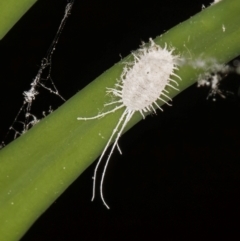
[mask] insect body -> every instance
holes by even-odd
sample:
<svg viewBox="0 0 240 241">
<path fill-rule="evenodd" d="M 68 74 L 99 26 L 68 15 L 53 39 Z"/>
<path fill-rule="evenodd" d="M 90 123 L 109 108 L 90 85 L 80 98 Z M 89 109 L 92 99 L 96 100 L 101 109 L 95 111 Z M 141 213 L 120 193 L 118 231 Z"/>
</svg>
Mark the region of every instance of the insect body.
<svg viewBox="0 0 240 241">
<path fill-rule="evenodd" d="M 100 192 L 101 198 L 105 206 L 109 208 L 103 197 L 103 181 L 110 158 L 116 146 L 118 147 L 118 141 L 125 127 L 135 112 L 139 111 L 144 119 L 145 115 L 152 112 L 156 113 L 156 108 L 162 110 L 156 101 L 160 100 L 169 105 L 171 105 L 167 102 L 172 100 L 168 95 L 167 86 L 177 90 L 178 82 L 174 80 L 170 77 L 174 76 L 181 79 L 178 75 L 174 74 L 174 71 L 178 69 L 177 64 L 179 56 L 171 54 L 174 49 L 168 50 L 166 44 L 163 49 L 150 38 L 150 44 L 148 47 L 142 46 L 137 52 L 133 53 L 134 61 L 126 64 L 121 75 L 120 79 L 114 88 L 107 88 L 107 92 L 118 98 L 116 100 L 105 105 L 111 105 L 116 104 L 118 105 L 111 110 L 89 118 L 78 117 L 77 120 L 90 120 L 99 118 L 114 112 L 119 109 L 124 108 L 125 109 L 110 137 L 99 159 L 94 172 L 93 181 L 93 192 L 92 201 L 95 197 L 96 177 L 98 168 L 102 159 L 114 136 L 116 135 L 114 142 L 104 168 L 101 179 L 100 188 Z"/>
</svg>

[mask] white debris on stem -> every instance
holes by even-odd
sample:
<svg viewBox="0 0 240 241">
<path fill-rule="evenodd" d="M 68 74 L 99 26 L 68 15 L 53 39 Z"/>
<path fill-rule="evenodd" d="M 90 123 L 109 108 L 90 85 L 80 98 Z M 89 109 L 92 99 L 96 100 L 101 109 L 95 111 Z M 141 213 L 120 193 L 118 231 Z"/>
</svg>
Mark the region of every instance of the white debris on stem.
<svg viewBox="0 0 240 241">
<path fill-rule="evenodd" d="M 216 96 L 218 96 L 224 99 L 226 98 L 226 95 L 224 94 L 233 94 L 232 92 L 228 91 L 221 90 L 221 88 L 220 86 L 223 79 L 231 73 L 235 73 L 238 74 L 237 72 L 237 68 L 235 67 L 231 67 L 227 65 L 225 66 L 219 64 L 215 64 L 212 68 L 211 67 L 212 71 L 211 70 L 207 71 L 202 75 L 199 76 L 197 84 L 197 87 L 207 87 L 210 89 L 208 94 L 207 99 L 211 98 L 214 101 L 216 101 Z"/>
<path fill-rule="evenodd" d="M 223 0 L 215 0 L 210 4 L 213 5 L 218 3 Z"/>
</svg>

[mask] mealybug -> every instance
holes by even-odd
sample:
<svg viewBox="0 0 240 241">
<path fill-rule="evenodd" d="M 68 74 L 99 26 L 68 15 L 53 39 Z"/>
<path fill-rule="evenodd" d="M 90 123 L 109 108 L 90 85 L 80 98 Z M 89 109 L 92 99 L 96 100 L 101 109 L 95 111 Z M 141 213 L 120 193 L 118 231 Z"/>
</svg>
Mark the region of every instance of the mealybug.
<svg viewBox="0 0 240 241">
<path fill-rule="evenodd" d="M 89 118 L 79 117 L 76 119 L 81 120 L 90 120 L 99 118 L 114 112 L 119 109 L 124 108 L 125 109 L 110 137 L 99 159 L 94 172 L 93 181 L 93 192 L 92 201 L 95 197 L 96 177 L 98 168 L 101 161 L 115 134 L 117 133 L 116 137 L 109 155 L 105 164 L 101 179 L 100 188 L 100 192 L 101 198 L 105 206 L 109 209 L 109 207 L 105 201 L 103 195 L 103 184 L 104 178 L 109 161 L 112 154 L 125 127 L 135 112 L 139 111 L 144 119 L 145 115 L 152 112 L 156 113 L 155 107 L 162 110 L 156 101 L 160 100 L 169 105 L 171 105 L 167 102 L 172 100 L 168 95 L 166 88 L 168 86 L 176 90 L 178 85 L 177 81 L 172 79 L 173 75 L 180 80 L 182 79 L 173 72 L 178 69 L 178 65 L 179 55 L 172 55 L 173 49 L 168 50 L 166 43 L 163 49 L 150 38 L 150 44 L 147 48 L 144 44 L 141 48 L 132 54 L 134 59 L 133 62 L 127 63 L 124 68 L 119 81 L 115 84 L 115 88 L 107 88 L 107 92 L 118 98 L 116 100 L 105 105 L 111 105 L 116 104 L 118 105 L 111 110 Z"/>
</svg>

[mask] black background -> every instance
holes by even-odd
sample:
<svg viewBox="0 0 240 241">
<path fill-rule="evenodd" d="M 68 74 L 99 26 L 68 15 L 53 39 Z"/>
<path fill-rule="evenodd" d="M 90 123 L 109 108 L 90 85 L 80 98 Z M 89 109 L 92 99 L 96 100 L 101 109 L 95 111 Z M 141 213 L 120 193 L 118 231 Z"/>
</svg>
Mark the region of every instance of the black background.
<svg viewBox="0 0 240 241">
<path fill-rule="evenodd" d="M 198 89 L 195 85 L 174 98 L 173 107 L 165 107 L 163 113 L 159 111 L 157 116 L 149 117 L 138 124 L 121 138 L 120 145 L 123 152 L 121 157 L 116 150 L 112 158 L 104 184 L 105 196 L 111 209 L 106 209 L 99 198 L 91 203 L 92 177 L 95 163 L 84 172 L 68 189 L 36 222 L 21 241 L 58 240 L 154 240 L 176 240 L 183 239 L 187 240 L 220 239 L 231 238 L 240 233 L 239 228 L 240 202 L 240 104 L 238 92 L 239 84 L 239 76 L 231 76 L 221 87 L 232 92 L 225 101 L 220 98 L 215 102 L 207 99 L 208 89 Z M 208 5 L 209 1 L 195 1 L 151 0 L 141 3 L 133 0 L 123 1 L 96 0 L 76 1 L 53 57 L 52 77 L 61 94 L 68 99 L 105 70 L 120 60 L 120 54 L 124 57 L 139 46 L 142 41 L 148 41 L 149 37 L 154 38 L 175 25 L 187 19 L 201 10 L 202 4 Z M 13 28 L 0 43 L 1 59 L 1 87 L 0 92 L 1 124 L 0 135 L 2 139 L 22 104 L 22 92 L 29 89 L 29 84 L 37 72 L 41 60 L 44 56 L 56 32 L 63 14 L 66 0 L 39 0 Z M 55 108 L 62 102 L 55 97 L 43 92 L 43 98 L 37 98 L 34 110 L 38 116 L 51 105 Z"/>
</svg>

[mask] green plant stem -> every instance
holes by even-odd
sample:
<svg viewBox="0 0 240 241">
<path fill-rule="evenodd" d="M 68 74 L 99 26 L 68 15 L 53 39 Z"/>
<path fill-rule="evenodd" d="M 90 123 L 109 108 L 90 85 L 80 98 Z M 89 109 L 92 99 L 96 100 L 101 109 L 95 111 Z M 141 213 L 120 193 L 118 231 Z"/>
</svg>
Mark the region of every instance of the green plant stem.
<svg viewBox="0 0 240 241">
<path fill-rule="evenodd" d="M 0 41 L 15 24 L 28 10 L 37 0 L 0 0 Z"/>
<path fill-rule="evenodd" d="M 110 102 L 110 97 L 106 95 L 106 87 L 113 87 L 123 68 L 124 64 L 120 62 L 105 72 L 68 101 L 62 106 L 35 126 L 27 133 L 11 143 L 0 152 L 0 240 L 9 241 L 18 240 L 28 229 L 33 223 L 64 191 L 99 155 L 102 151 L 123 110 L 117 111 L 100 119 L 89 121 L 77 121 L 77 117 L 89 117 L 98 114 L 98 110 L 103 108 L 104 103 Z M 170 30 L 163 35 L 155 39 L 156 43 L 162 46 L 166 43 L 175 48 L 175 52 L 182 56 L 186 56 L 193 61 L 199 58 L 204 59 L 216 59 L 218 63 L 226 63 L 240 54 L 240 7 L 239 0 L 227 0 L 210 7 Z M 194 83 L 204 70 L 185 65 L 181 67 L 177 73 L 182 79 L 179 87 L 180 92 L 168 89 L 172 98 Z M 128 124 L 126 131 L 142 119 L 140 114 L 136 113 Z M 100 132 L 105 139 L 98 137 Z M 222 31 L 224 26 L 226 30 Z"/>
</svg>

